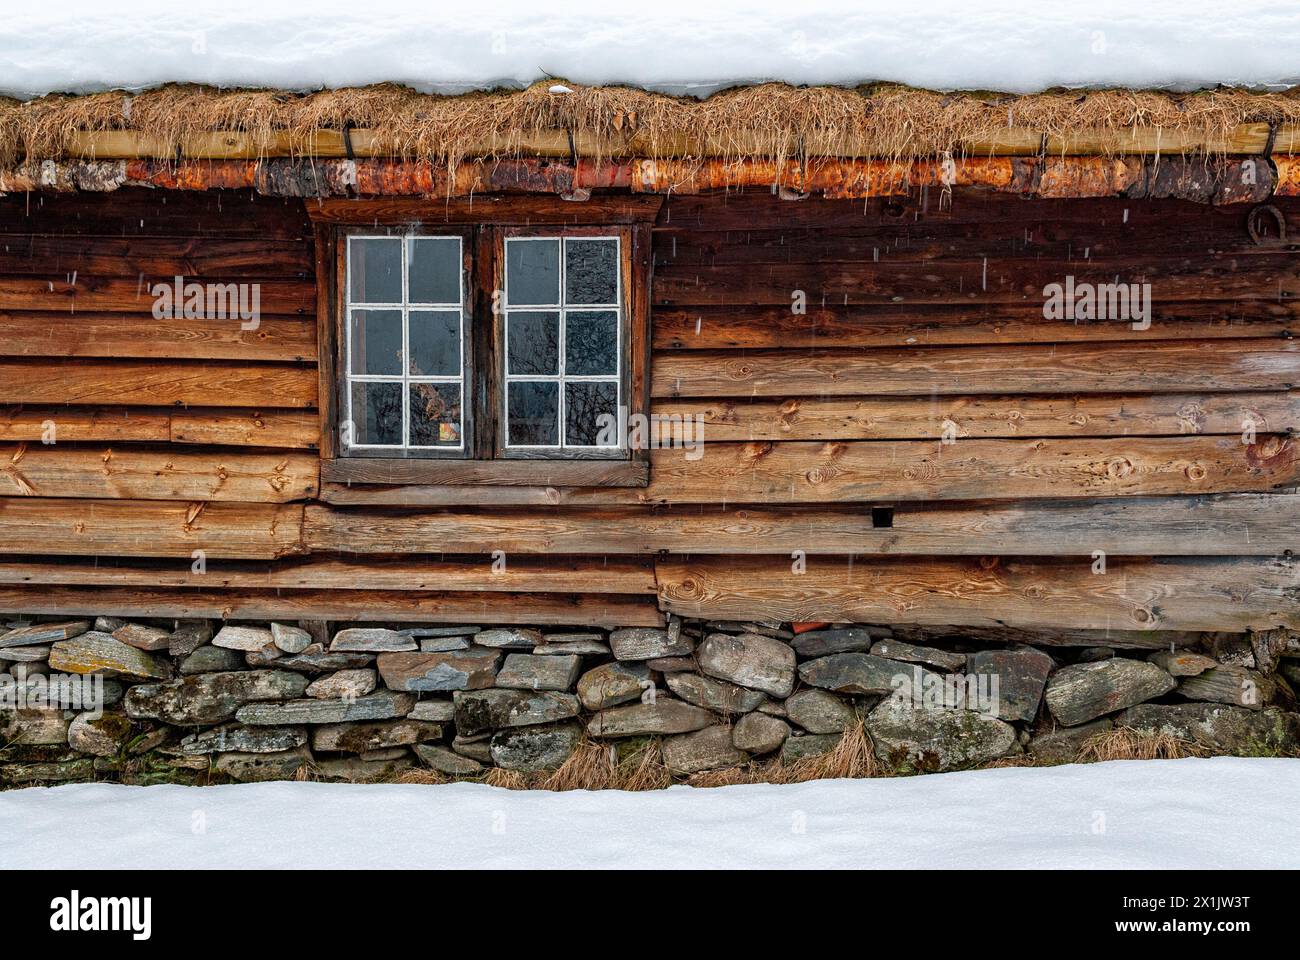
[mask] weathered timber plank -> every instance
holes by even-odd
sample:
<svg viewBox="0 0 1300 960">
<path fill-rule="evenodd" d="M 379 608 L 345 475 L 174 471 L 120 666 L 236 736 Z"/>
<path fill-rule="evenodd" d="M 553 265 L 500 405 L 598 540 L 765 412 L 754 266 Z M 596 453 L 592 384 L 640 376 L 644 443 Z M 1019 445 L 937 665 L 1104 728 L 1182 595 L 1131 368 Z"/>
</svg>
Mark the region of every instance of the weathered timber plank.
<svg viewBox="0 0 1300 960">
<path fill-rule="evenodd" d="M 175 443 L 315 449 L 320 445 L 320 420 L 316 413 L 287 410 L 246 411 L 238 410 L 208 410 L 195 408 L 173 411 L 170 416 L 170 440 Z"/>
<path fill-rule="evenodd" d="M 664 397 L 952 395 L 973 394 L 1150 393 L 1249 390 L 1288 390 L 1300 384 L 1300 345 L 1294 342 L 1251 339 L 1007 346 L 996 350 L 971 346 L 865 350 L 823 350 L 692 351 L 657 353 L 654 364 L 653 397 Z"/>
<path fill-rule="evenodd" d="M 152 283 L 173 283 L 172 277 L 142 278 L 50 275 L 45 277 L 0 276 L 0 310 L 59 312 L 126 312 L 151 316 L 155 301 L 150 292 Z M 314 285 L 311 281 L 275 279 L 259 282 L 260 309 L 263 313 L 308 316 L 314 313 Z M 238 283 L 228 278 L 215 278 L 211 282 Z"/>
<path fill-rule="evenodd" d="M 646 502 L 645 487 L 561 487 L 500 485 L 390 484 L 386 485 L 339 482 L 322 482 L 319 500 L 338 505 L 395 506 L 399 507 L 520 506 L 536 506 L 540 507 L 606 505 L 638 505 Z"/>
<path fill-rule="evenodd" d="M 432 561 L 384 557 L 349 558 L 319 557 L 268 564 L 232 562 L 211 562 L 203 572 L 195 572 L 190 563 L 65 562 L 26 558 L 0 562 L 0 584 L 41 584 L 125 587 L 129 586 L 222 589 L 351 590 L 509 592 L 581 592 L 587 594 L 656 594 L 653 566 L 649 560 L 560 557 L 515 557 L 503 569 L 495 570 L 493 558 L 489 555 L 474 560 Z"/>
<path fill-rule="evenodd" d="M 64 500 L 4 497 L 0 499 L 0 553 L 73 556 L 176 557 L 192 563 L 199 549 L 207 559 L 271 559 L 304 552 L 301 541 L 303 506 L 296 504 L 206 503 L 112 500 Z"/>
<path fill-rule="evenodd" d="M 179 274 L 189 280 L 227 277 L 248 280 L 307 277 L 312 271 L 310 248 L 300 241 L 233 239 L 199 233 L 182 240 L 141 237 L 92 237 L 81 235 L 0 234 L 0 275 L 67 273 L 135 278 L 146 277 L 149 283 L 169 281 Z"/>
<path fill-rule="evenodd" d="M 962 504 L 904 503 L 890 509 L 889 527 L 864 508 L 744 507 L 592 507 L 568 509 L 403 510 L 306 508 L 304 538 L 311 550 L 363 554 L 448 552 L 461 553 L 640 555 L 655 553 L 720 553 L 742 555 L 802 552 L 814 554 L 992 555 L 1089 556 L 1098 549 L 1112 555 L 1273 555 L 1300 550 L 1300 495 L 1241 494 L 1221 496 Z"/>
<path fill-rule="evenodd" d="M 776 440 L 836 440 L 1110 436 L 1202 435 L 1300 431 L 1300 392 L 1280 393 L 1194 394 L 897 398 L 865 397 L 658 401 L 651 412 L 661 418 L 654 427 L 660 439 L 680 442 Z"/>
<path fill-rule="evenodd" d="M 52 318 L 48 313 L 0 312 L 0 355 L 14 357 L 108 357 L 137 358 L 222 359 L 246 361 L 316 361 L 316 332 L 314 324 L 301 319 L 262 316 L 254 329 L 243 329 L 239 319 L 215 320 L 158 320 L 148 315 L 79 313 Z"/>
<path fill-rule="evenodd" d="M 44 361 L 0 361 L 0 404 L 131 404 L 143 406 L 193 405 L 205 406 L 314 408 L 318 385 L 315 367 L 302 365 L 245 364 L 217 361 L 198 363 L 171 363 L 136 360 L 50 360 Z"/>
<path fill-rule="evenodd" d="M 964 440 L 952 444 L 930 441 L 767 442 L 706 444 L 703 456 L 689 461 L 681 450 L 653 450 L 651 484 L 644 492 L 648 501 L 671 503 L 824 503 L 837 501 L 946 500 L 1174 495 L 1197 493 L 1264 492 L 1296 483 L 1300 476 L 1297 441 L 1271 433 L 1246 446 L 1239 437 L 1085 438 L 1055 440 Z"/>
<path fill-rule="evenodd" d="M 761 558 L 712 557 L 687 560 L 667 559 L 656 562 L 662 607 L 673 614 L 713 619 L 938 624 L 966 624 L 993 627 L 1238 631 L 1300 626 L 1300 566 L 1288 561 L 1262 558 L 1109 560 L 1106 574 L 1093 574 L 1091 561 L 1011 561 L 808 558 L 805 572 L 794 573 L 789 557 Z"/>
<path fill-rule="evenodd" d="M 171 417 L 167 411 L 107 407 L 87 408 L 54 406 L 8 408 L 0 411 L 0 441 L 66 442 L 87 441 L 123 441 L 166 442 L 169 438 Z"/>
<path fill-rule="evenodd" d="M 1211 339 L 1230 339 L 1300 334 L 1300 302 L 1259 300 L 1194 302 L 1155 301 L 1151 306 L 1151 329 L 1136 332 L 1128 320 L 1046 320 L 1042 314 L 1042 303 L 955 306 L 947 305 L 888 304 L 866 307 L 808 304 L 806 314 L 793 314 L 788 303 L 781 306 L 750 305 L 658 308 L 653 315 L 653 344 L 656 350 L 699 350 L 941 346 L 948 345 Z"/>
<path fill-rule="evenodd" d="M 313 498 L 318 488 L 318 459 L 312 454 L 289 452 L 259 453 L 160 450 L 128 446 L 119 447 L 22 444 L 0 447 L 0 495 L 12 496 L 263 502 L 284 502 Z"/>
<path fill-rule="evenodd" d="M 255 619 L 303 618 L 340 620 L 373 618 L 380 611 L 384 621 L 471 623 L 478 622 L 547 625 L 662 626 L 664 618 L 650 598 L 612 594 L 591 596 L 544 593 L 428 593 L 354 590 L 234 591 L 145 588 L 113 588 L 30 586 L 0 587 L 0 610 L 42 614 L 118 615 L 152 617 Z"/>
<path fill-rule="evenodd" d="M 103 237 L 228 238 L 243 238 L 264 242 L 270 240 L 303 240 L 311 235 L 301 200 L 261 197 L 250 191 L 217 190 L 186 192 L 166 190 L 120 190 L 109 193 L 84 193 L 13 195 L 0 199 L 0 222 L 7 233 Z"/>
<path fill-rule="evenodd" d="M 555 225 L 574 225 L 596 223 L 629 223 L 653 220 L 664 202 L 664 197 L 623 194 L 599 194 L 582 203 L 571 203 L 553 195 L 523 195 L 484 194 L 470 198 L 417 197 L 396 197 L 368 199 L 363 202 L 351 199 L 327 198 L 306 200 L 305 209 L 314 222 L 340 224 L 372 224 L 377 222 L 482 223 L 495 221 Z"/>
<path fill-rule="evenodd" d="M 375 484 L 440 483 L 455 485 L 568 486 L 579 484 L 589 486 L 645 486 L 650 466 L 643 461 L 494 460 L 490 461 L 420 460 L 401 461 L 358 458 L 324 459 L 321 464 L 322 477 L 331 481 Z"/>
<path fill-rule="evenodd" d="M 953 625 L 930 625 L 900 624 L 891 628 L 894 638 L 908 642 L 925 645 L 940 641 L 1016 643 L 1055 647 L 1108 647 L 1126 649 L 1168 650 L 1172 647 L 1195 647 L 1203 645 L 1216 634 L 1196 631 L 1161 630 L 1155 631 L 1112 629 L 1071 629 L 1037 630 L 1004 626 L 984 627 Z"/>
<path fill-rule="evenodd" d="M 1221 259 L 1207 257 L 1151 258 L 1138 254 L 1120 261 L 1022 259 L 1000 256 L 915 262 L 886 257 L 868 262 L 807 262 L 754 264 L 742 269 L 730 264 L 666 264 L 655 272 L 652 297 L 655 305 L 712 304 L 790 304 L 795 291 L 803 291 L 809 304 L 862 304 L 907 300 L 912 302 L 962 304 L 1013 303 L 1031 299 L 1043 304 L 1045 287 L 1073 275 L 1076 284 L 1151 283 L 1152 296 L 1167 300 L 1279 299 L 1300 293 L 1300 261 L 1292 253 Z"/>
</svg>

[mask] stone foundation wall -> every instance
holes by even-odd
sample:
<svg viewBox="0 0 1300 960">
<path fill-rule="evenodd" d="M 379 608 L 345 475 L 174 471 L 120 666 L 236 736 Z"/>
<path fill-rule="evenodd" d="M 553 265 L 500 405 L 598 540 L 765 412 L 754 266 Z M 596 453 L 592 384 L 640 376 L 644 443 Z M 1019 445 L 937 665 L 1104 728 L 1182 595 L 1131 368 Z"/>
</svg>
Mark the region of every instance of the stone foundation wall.
<svg viewBox="0 0 1300 960">
<path fill-rule="evenodd" d="M 1196 645 L 1161 651 L 978 641 L 947 631 L 940 640 L 914 628 L 838 624 L 796 632 L 787 624 L 671 621 L 667 629 L 548 629 L 360 624 L 30 619 L 11 616 L 0 642 L 0 768 L 2 785 L 93 780 L 202 783 L 296 778 L 370 782 L 395 780 L 423 768 L 451 778 L 482 778 L 494 767 L 527 775 L 556 770 L 585 743 L 608 744 L 615 759 L 655 745 L 668 775 L 678 778 L 758 764 L 789 766 L 834 750 L 846 732 L 864 729 L 880 769 L 896 772 L 956 769 L 1006 758 L 1043 763 L 1070 762 L 1093 737 L 1123 727 L 1141 738 L 1174 738 L 1195 753 L 1265 755 L 1296 753 L 1300 731 L 1291 684 L 1300 681 L 1300 637 L 1282 630 L 1253 635 L 1205 635 Z"/>
</svg>

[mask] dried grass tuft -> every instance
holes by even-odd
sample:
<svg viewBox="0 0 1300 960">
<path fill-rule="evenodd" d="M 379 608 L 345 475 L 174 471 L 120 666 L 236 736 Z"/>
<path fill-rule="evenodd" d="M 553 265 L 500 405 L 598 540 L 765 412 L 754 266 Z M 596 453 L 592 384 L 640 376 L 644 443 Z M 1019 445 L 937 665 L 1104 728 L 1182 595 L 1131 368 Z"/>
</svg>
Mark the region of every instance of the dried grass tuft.
<svg viewBox="0 0 1300 960">
<path fill-rule="evenodd" d="M 804 758 L 787 766 L 781 765 L 776 773 L 777 778 L 768 782 L 795 783 L 816 779 L 832 779 L 873 777 L 882 774 L 870 739 L 865 729 L 865 722 L 862 718 L 846 729 L 836 747 L 831 751 L 820 756 Z"/>
<path fill-rule="evenodd" d="M 598 790 L 608 788 L 614 778 L 614 765 L 610 746 L 583 739 L 570 757 L 557 769 L 540 782 L 540 788 L 555 791 L 580 790 Z"/>
<path fill-rule="evenodd" d="M 451 782 L 451 778 L 431 769 L 412 769 L 404 772 L 393 781 L 402 784 L 441 785 Z"/>
<path fill-rule="evenodd" d="M 136 94 L 113 91 L 82 96 L 52 95 L 26 102 L 0 99 L 0 159 L 7 164 L 67 157 L 79 132 L 134 131 L 153 138 L 158 156 L 172 156 L 191 138 L 219 131 L 247 135 L 257 154 L 270 150 L 284 134 L 293 156 L 310 155 L 317 136 L 351 127 L 367 130 L 382 154 L 406 159 L 427 158 L 454 166 L 466 156 L 511 157 L 543 143 L 545 152 L 568 156 L 570 140 L 597 159 L 605 152 L 652 157 L 700 157 L 706 143 L 712 155 L 734 159 L 812 159 L 863 154 L 899 160 L 979 153 L 979 144 L 1012 126 L 1055 137 L 1085 128 L 1116 132 L 1115 153 L 1124 153 L 1124 136 L 1131 131 L 1157 129 L 1217 141 L 1247 121 L 1277 124 L 1300 121 L 1300 100 L 1294 91 L 1273 94 L 1226 88 L 1187 94 L 1119 89 L 1044 93 L 1026 96 L 968 93 L 946 94 L 891 85 L 858 88 L 798 87 L 775 83 L 729 89 L 702 100 L 672 97 L 629 87 L 586 87 L 570 83 L 571 94 L 551 94 L 549 80 L 520 91 L 492 91 L 440 97 L 391 83 L 302 94 L 270 90 L 228 90 L 189 85 L 170 85 Z"/>
<path fill-rule="evenodd" d="M 1088 739 L 1080 750 L 1077 762 L 1097 762 L 1115 760 L 1177 759 L 1206 756 L 1209 752 L 1203 745 L 1166 734 L 1141 734 L 1129 728 L 1119 727 Z"/>
<path fill-rule="evenodd" d="M 522 773 L 493 766 L 483 778 L 483 782 L 491 786 L 514 790 L 522 790 L 530 788 L 528 780 Z"/>
</svg>

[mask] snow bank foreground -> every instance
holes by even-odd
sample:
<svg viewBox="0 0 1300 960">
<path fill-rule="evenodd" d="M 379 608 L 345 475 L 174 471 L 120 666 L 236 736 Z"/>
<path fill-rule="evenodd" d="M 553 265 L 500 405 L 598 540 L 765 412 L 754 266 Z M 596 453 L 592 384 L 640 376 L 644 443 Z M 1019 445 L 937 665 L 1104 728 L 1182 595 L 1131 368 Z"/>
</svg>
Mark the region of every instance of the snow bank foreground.
<svg viewBox="0 0 1300 960">
<path fill-rule="evenodd" d="M 1087 4 L 1025 4 L 1016 0 L 941 0 L 909 5 L 879 0 L 713 0 L 709 3 L 663 0 L 647 5 L 611 5 L 605 0 L 572 0 L 550 5 L 527 0 L 404 0 L 362 5 L 350 0 L 231 0 L 210 4 L 179 4 L 171 0 L 67 0 L 55 4 L 10 4 L 0 25 L 0 92 L 24 98 L 51 92 L 83 92 L 118 87 L 136 89 L 171 82 L 312 89 L 393 81 L 440 93 L 504 84 L 524 85 L 551 74 L 584 84 L 629 83 L 665 91 L 705 93 L 735 83 L 777 79 L 800 84 L 855 84 L 879 79 L 938 89 L 987 89 L 1029 93 L 1054 85 L 1194 88 L 1218 83 L 1287 86 L 1300 79 L 1300 6 L 1292 0 L 1260 0 L 1245 6 L 1213 0 L 1095 0 Z"/>
<path fill-rule="evenodd" d="M 760 785 L 699 789 L 680 786 L 657 792 L 515 792 L 473 784 L 439 786 L 276 783 L 195 788 L 90 784 L 0 792 L 0 868 L 352 868 L 638 868 L 1294 868 L 1300 865 L 1300 820 L 1293 813 L 1300 786 L 1299 760 L 1218 758 L 1209 760 L 1129 761 L 1047 768 L 1009 768 L 898 779 L 821 781 L 789 786 Z"/>
</svg>

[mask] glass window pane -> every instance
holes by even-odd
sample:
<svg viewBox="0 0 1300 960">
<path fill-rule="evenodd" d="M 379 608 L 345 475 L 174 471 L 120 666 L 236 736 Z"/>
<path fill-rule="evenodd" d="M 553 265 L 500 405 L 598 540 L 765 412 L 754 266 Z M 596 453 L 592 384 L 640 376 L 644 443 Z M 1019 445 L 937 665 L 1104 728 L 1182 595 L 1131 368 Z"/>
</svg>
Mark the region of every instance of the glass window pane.
<svg viewBox="0 0 1300 960">
<path fill-rule="evenodd" d="M 410 376 L 459 376 L 461 371 L 461 332 L 459 311 L 433 311 L 412 309 L 409 313 L 408 330 L 410 356 L 409 371 Z"/>
<path fill-rule="evenodd" d="M 402 303 L 402 290 L 401 265 L 402 257 L 401 240 L 396 238 L 361 239 L 351 238 L 348 244 L 350 284 L 349 298 L 355 303 Z"/>
<path fill-rule="evenodd" d="M 618 240 L 611 239 L 578 239 L 566 241 L 566 272 L 565 276 L 566 302 L 570 304 L 613 304 L 618 302 Z"/>
<path fill-rule="evenodd" d="M 402 385 L 398 382 L 353 382 L 351 386 L 352 418 L 352 445 L 400 445 L 402 441 Z"/>
<path fill-rule="evenodd" d="M 507 314 L 508 328 L 508 358 L 507 370 L 510 375 L 557 375 L 559 359 L 559 312 L 512 311 Z"/>
<path fill-rule="evenodd" d="M 401 376 L 402 348 L 402 323 L 400 310 L 372 310 L 361 309 L 352 311 L 350 329 L 350 365 L 352 374 L 389 375 Z"/>
<path fill-rule="evenodd" d="M 559 305 L 559 239 L 506 239 L 506 269 L 507 303 L 512 306 L 529 305 Z"/>
<path fill-rule="evenodd" d="M 456 238 L 409 238 L 407 242 L 408 266 L 408 301 L 414 303 L 461 303 L 461 270 L 460 241 Z"/>
<path fill-rule="evenodd" d="M 572 311 L 566 313 L 565 348 L 566 374 L 579 376 L 618 375 L 618 315 L 616 311 Z"/>
<path fill-rule="evenodd" d="M 507 385 L 508 427 L 508 444 L 512 446 L 557 445 L 559 441 L 558 418 L 558 382 L 514 382 Z"/>
<path fill-rule="evenodd" d="M 410 409 L 410 445 L 415 446 L 440 446 L 459 447 L 461 443 L 461 385 L 457 383 L 411 383 L 409 387 Z"/>
<path fill-rule="evenodd" d="M 612 382 L 570 382 L 565 384 L 566 422 L 565 446 L 588 446 L 619 447 L 621 443 L 617 428 L 618 383 Z"/>
</svg>

